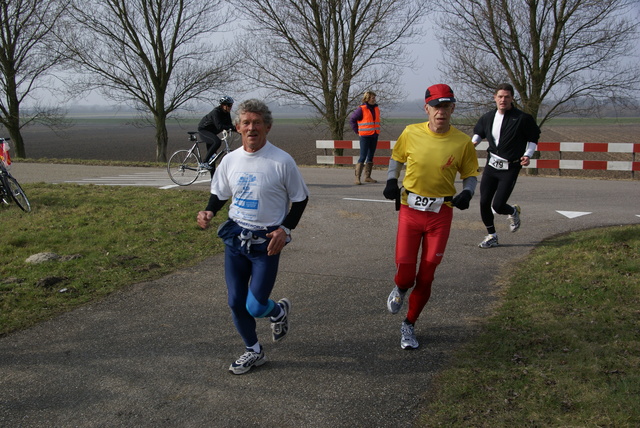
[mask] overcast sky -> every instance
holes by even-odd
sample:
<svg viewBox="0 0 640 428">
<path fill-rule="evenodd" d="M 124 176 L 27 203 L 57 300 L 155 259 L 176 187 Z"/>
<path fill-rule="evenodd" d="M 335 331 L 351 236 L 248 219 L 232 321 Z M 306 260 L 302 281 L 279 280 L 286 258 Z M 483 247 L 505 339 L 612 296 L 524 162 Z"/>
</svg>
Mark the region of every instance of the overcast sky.
<svg viewBox="0 0 640 428">
<path fill-rule="evenodd" d="M 438 69 L 438 64 L 442 58 L 442 54 L 439 43 L 433 34 L 433 30 L 430 22 L 425 22 L 425 34 L 419 42 L 413 45 L 407 46 L 408 52 L 416 58 L 416 68 L 412 70 L 406 69 L 401 79 L 401 85 L 400 90 L 404 91 L 407 100 L 421 99 L 424 95 L 424 92 L 428 86 L 438 83 L 450 83 L 445 81 L 441 81 L 441 75 Z M 77 104 L 98 104 L 111 105 L 111 101 L 105 100 L 95 94 L 93 94 L 85 98 L 77 100 Z M 224 44 L 224 40 L 233 40 L 236 36 L 233 31 L 214 35 L 214 43 L 220 43 Z M 635 52 L 630 52 L 628 57 L 636 59 L 640 56 L 640 46 L 638 46 Z M 640 13 L 640 0 L 634 6 L 636 13 Z M 235 23 L 233 27 L 241 31 L 241 25 Z"/>
<path fill-rule="evenodd" d="M 402 81 L 404 90 L 407 94 L 407 99 L 422 98 L 427 87 L 433 84 L 440 83 L 448 83 L 440 81 L 440 73 L 438 70 L 438 64 L 442 57 L 439 42 L 433 37 L 425 36 L 424 38 L 427 42 L 411 46 L 411 53 L 417 57 L 416 63 L 417 67 L 415 70 L 406 70 Z"/>
<path fill-rule="evenodd" d="M 430 35 L 430 24 L 425 25 L 426 34 L 422 40 L 425 41 L 413 45 L 407 46 L 408 52 L 416 58 L 416 68 L 412 70 L 406 69 L 401 79 L 402 86 L 400 88 L 406 95 L 406 99 L 417 99 L 422 98 L 427 87 L 436 83 L 447 83 L 438 81 L 440 74 L 437 69 L 437 65 L 441 55 L 439 42 L 435 38 Z M 104 99 L 99 95 L 94 93 L 84 98 L 79 99 L 74 103 L 85 105 L 110 105 L 114 103 Z M 232 40 L 234 36 L 229 33 L 224 33 L 219 36 L 214 34 L 214 43 L 224 43 L 224 40 Z"/>
<path fill-rule="evenodd" d="M 412 55 L 416 56 L 416 69 L 412 70 L 407 69 L 401 79 L 402 86 L 400 90 L 404 91 L 407 99 L 415 99 L 422 98 L 427 87 L 436 83 L 447 83 L 438 81 L 440 74 L 436 67 L 441 55 L 439 45 L 437 41 L 430 39 L 428 44 L 413 45 L 409 47 Z M 85 98 L 77 100 L 77 103 L 87 105 L 102 104 L 109 105 L 113 102 L 106 101 L 96 94 L 93 94 Z"/>
</svg>

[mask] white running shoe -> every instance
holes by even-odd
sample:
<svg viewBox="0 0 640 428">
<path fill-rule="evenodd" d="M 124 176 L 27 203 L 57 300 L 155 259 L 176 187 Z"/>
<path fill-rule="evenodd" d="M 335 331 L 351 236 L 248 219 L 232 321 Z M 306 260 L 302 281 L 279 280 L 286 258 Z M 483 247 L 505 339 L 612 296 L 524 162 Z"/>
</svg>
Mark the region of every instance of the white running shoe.
<svg viewBox="0 0 640 428">
<path fill-rule="evenodd" d="M 257 367 L 262 365 L 267 362 L 265 355 L 263 347 L 259 353 L 247 348 L 245 353 L 238 358 L 235 362 L 230 365 L 229 369 L 232 373 L 237 375 L 247 373 L 253 366 Z"/>
<path fill-rule="evenodd" d="M 486 248 L 497 247 L 499 244 L 497 235 L 488 234 L 484 239 L 478 246 L 481 248 Z"/>
<path fill-rule="evenodd" d="M 275 321 L 271 319 L 272 338 L 275 343 L 285 338 L 288 333 L 289 329 L 289 323 L 288 316 L 291 308 L 291 304 L 289 300 L 285 298 L 283 298 L 276 303 L 284 310 L 284 314 L 279 320 Z"/>
<path fill-rule="evenodd" d="M 398 313 L 401 308 L 402 308 L 403 302 L 406 292 L 402 293 L 396 285 L 389 295 L 387 301 L 387 307 L 390 313 L 394 314 Z"/>
<path fill-rule="evenodd" d="M 520 218 L 521 208 L 517 205 L 513 205 L 513 206 L 515 210 L 514 214 L 508 216 L 508 218 L 510 222 L 509 226 L 511 232 L 515 232 L 520 228 L 521 222 Z"/>
<path fill-rule="evenodd" d="M 415 349 L 419 347 L 419 344 L 416 338 L 414 330 L 414 325 L 404 321 L 401 325 L 401 345 L 400 343 L 402 349 Z"/>
</svg>

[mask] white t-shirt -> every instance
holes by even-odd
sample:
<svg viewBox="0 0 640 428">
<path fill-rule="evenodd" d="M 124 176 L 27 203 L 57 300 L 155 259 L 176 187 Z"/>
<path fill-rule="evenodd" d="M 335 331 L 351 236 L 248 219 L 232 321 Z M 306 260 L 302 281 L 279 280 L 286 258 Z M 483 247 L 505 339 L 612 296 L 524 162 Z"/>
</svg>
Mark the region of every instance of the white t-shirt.
<svg viewBox="0 0 640 428">
<path fill-rule="evenodd" d="M 281 224 L 289 210 L 290 202 L 301 202 L 308 197 L 309 191 L 294 160 L 289 154 L 268 142 L 262 149 L 254 153 L 247 152 L 242 148 L 237 149 L 225 156 L 216 170 L 211 183 L 211 193 L 217 195 L 220 200 L 232 199 L 229 209 L 229 217 L 241 226 L 251 230 L 257 230 Z"/>
<path fill-rule="evenodd" d="M 492 134 L 495 142 L 496 148 L 499 144 L 501 127 L 503 122 L 504 116 L 504 114 L 503 114 L 498 111 L 496 111 L 492 127 Z"/>
</svg>

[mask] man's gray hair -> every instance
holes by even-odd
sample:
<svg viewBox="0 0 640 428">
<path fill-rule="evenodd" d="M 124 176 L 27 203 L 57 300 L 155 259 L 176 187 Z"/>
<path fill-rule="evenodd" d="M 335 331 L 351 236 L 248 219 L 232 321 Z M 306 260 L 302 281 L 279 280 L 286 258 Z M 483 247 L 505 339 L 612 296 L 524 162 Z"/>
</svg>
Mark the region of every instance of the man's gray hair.
<svg viewBox="0 0 640 428">
<path fill-rule="evenodd" d="M 264 122 L 268 126 L 272 125 L 273 119 L 271 111 L 265 103 L 259 100 L 255 99 L 250 99 L 242 102 L 239 105 L 236 109 L 236 124 L 239 124 L 240 116 L 245 113 L 253 113 L 261 115 Z"/>
</svg>

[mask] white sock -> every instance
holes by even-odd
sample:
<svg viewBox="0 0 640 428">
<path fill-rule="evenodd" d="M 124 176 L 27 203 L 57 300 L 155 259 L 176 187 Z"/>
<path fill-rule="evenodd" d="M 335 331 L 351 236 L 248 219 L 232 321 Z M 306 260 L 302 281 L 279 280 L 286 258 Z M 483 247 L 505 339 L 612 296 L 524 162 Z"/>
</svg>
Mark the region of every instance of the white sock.
<svg viewBox="0 0 640 428">
<path fill-rule="evenodd" d="M 281 319 L 284 314 L 284 310 L 281 305 L 277 304 L 277 305 L 280 310 L 279 314 L 277 316 L 273 317 L 271 317 L 271 321 L 274 322 L 280 319 Z"/>
<path fill-rule="evenodd" d="M 260 353 L 261 349 L 261 344 L 260 346 L 259 342 L 257 342 L 252 346 L 246 348 L 254 352 L 259 353 Z"/>
</svg>

